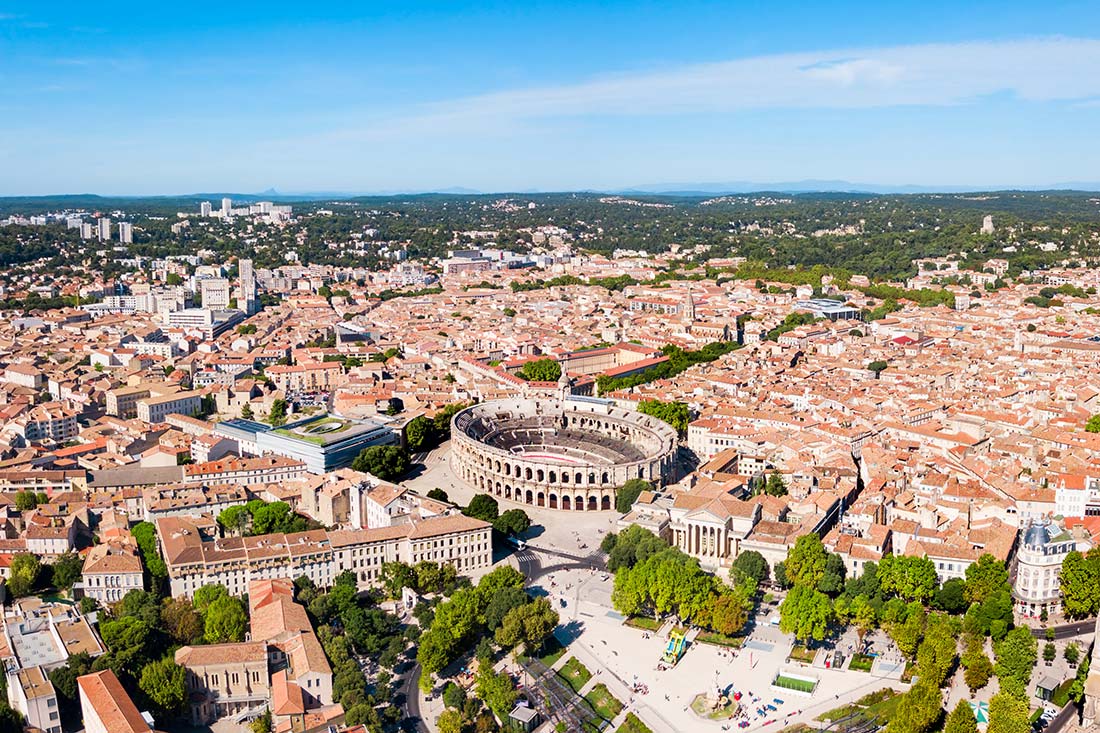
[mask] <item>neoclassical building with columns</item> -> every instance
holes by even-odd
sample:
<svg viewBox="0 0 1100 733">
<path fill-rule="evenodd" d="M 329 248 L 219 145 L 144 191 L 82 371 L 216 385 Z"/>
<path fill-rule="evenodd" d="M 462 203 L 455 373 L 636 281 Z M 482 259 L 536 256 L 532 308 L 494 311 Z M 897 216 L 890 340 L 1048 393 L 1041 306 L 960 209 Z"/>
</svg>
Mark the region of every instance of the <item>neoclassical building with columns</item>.
<svg viewBox="0 0 1100 733">
<path fill-rule="evenodd" d="M 661 420 L 617 405 L 610 401 L 587 397 L 565 396 L 560 399 L 515 398 L 476 404 L 457 413 L 452 420 L 451 466 L 456 476 L 481 491 L 502 499 L 540 507 L 572 511 L 605 511 L 614 509 L 616 490 L 629 479 L 641 479 L 655 486 L 663 485 L 674 460 L 678 438 L 676 430 Z"/>
</svg>

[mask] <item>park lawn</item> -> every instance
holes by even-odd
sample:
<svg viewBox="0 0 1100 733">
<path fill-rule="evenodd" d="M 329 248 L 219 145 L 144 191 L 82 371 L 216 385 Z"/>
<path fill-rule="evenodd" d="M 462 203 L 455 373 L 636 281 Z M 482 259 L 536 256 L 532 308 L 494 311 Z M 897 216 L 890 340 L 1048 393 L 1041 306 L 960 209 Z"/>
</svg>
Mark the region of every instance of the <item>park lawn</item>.
<svg viewBox="0 0 1100 733">
<path fill-rule="evenodd" d="M 624 721 L 617 730 L 616 733 L 653 733 L 653 731 L 647 726 L 633 713 L 628 713 Z"/>
<path fill-rule="evenodd" d="M 623 622 L 629 626 L 653 632 L 659 631 L 663 623 L 651 618 L 642 616 L 630 616 Z"/>
<path fill-rule="evenodd" d="M 592 675 L 590 671 L 578 660 L 574 657 L 570 657 L 564 665 L 558 670 L 557 674 L 577 693 L 591 679 Z"/>
<path fill-rule="evenodd" d="M 789 659 L 809 664 L 813 663 L 816 653 L 805 646 L 801 645 L 795 645 L 790 652 Z"/>
<path fill-rule="evenodd" d="M 849 667 L 848 669 L 865 672 L 870 672 L 872 668 L 874 660 L 874 657 L 868 655 L 858 654 L 852 657 Z"/>
<path fill-rule="evenodd" d="M 611 694 L 605 684 L 599 683 L 585 696 L 585 700 L 591 705 L 593 709 L 599 716 L 608 721 L 613 720 L 623 708 L 623 704 Z"/>
<path fill-rule="evenodd" d="M 696 638 L 696 642 L 732 648 L 740 648 L 744 642 L 744 637 L 737 637 L 727 636 L 713 632 L 702 632 Z"/>
</svg>

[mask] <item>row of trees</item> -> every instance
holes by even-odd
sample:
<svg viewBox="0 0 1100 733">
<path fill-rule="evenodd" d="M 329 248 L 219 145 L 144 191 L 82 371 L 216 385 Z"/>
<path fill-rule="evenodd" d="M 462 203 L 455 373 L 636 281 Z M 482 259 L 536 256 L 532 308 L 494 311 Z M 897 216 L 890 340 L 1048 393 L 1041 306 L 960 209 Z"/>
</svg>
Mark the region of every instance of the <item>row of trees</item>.
<svg viewBox="0 0 1100 733">
<path fill-rule="evenodd" d="M 471 500 L 468 506 L 461 510 L 465 515 L 491 523 L 495 530 L 506 537 L 511 537 L 524 533 L 531 525 L 531 520 L 524 510 L 515 508 L 500 512 L 497 500 L 489 494 L 477 494 Z"/>
<path fill-rule="evenodd" d="M 432 417 L 418 416 L 408 423 L 405 430 L 406 443 L 410 451 L 419 452 L 432 449 L 450 437 L 450 428 L 451 420 L 456 413 L 470 405 L 463 402 L 449 404 L 440 410 Z"/>
<path fill-rule="evenodd" d="M 615 574 L 612 602 L 616 609 L 625 614 L 658 617 L 673 615 L 682 621 L 713 630 L 719 634 L 730 635 L 739 632 L 747 622 L 756 596 L 758 579 L 747 573 L 735 579 L 732 587 L 701 568 L 695 559 L 668 545 L 649 531 L 633 525 L 619 534 L 609 534 L 600 545 L 609 555 L 609 567 Z"/>
<path fill-rule="evenodd" d="M 16 554 L 12 559 L 6 584 L 7 590 L 15 597 L 22 597 L 37 591 L 52 588 L 67 590 L 82 576 L 83 560 L 78 554 L 70 552 L 59 556 L 50 564 L 43 564 L 36 555 L 29 553 Z"/>
<path fill-rule="evenodd" d="M 696 364 L 712 362 L 724 355 L 741 347 L 735 342 L 712 342 L 697 350 L 686 350 L 671 344 L 664 346 L 661 350 L 668 360 L 637 374 L 621 377 L 611 377 L 604 375 L 597 377 L 597 388 L 600 395 L 620 389 L 625 389 L 657 380 L 670 378 L 677 375 Z"/>
<path fill-rule="evenodd" d="M 217 518 L 217 522 L 225 533 L 230 535 L 253 536 L 275 533 L 287 533 L 300 532 L 319 527 L 317 523 L 295 513 L 286 502 L 278 501 L 269 503 L 259 499 L 254 499 L 243 505 L 231 506 L 220 512 Z"/>
<path fill-rule="evenodd" d="M 476 587 L 460 588 L 450 598 L 417 617 L 425 631 L 420 638 L 418 657 L 422 670 L 419 686 L 426 691 L 431 690 L 433 677 L 476 645 L 479 657 L 492 656 L 491 639 L 504 648 L 520 648 L 528 652 L 539 649 L 558 623 L 558 615 L 545 598 L 532 599 L 524 590 L 525 577 L 511 566 L 503 566 L 482 577 Z"/>
<path fill-rule="evenodd" d="M 637 410 L 643 414 L 658 418 L 672 426 L 681 434 L 686 433 L 691 417 L 690 409 L 686 403 L 676 401 L 642 400 L 637 404 Z"/>
</svg>

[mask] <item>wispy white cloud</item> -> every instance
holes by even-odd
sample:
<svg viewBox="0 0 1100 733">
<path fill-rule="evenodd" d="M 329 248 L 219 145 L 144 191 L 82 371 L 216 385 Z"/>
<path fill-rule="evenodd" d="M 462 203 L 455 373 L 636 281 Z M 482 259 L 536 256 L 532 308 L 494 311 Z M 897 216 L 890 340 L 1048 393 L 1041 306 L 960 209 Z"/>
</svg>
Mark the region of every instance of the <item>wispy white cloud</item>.
<svg viewBox="0 0 1100 733">
<path fill-rule="evenodd" d="M 1021 40 L 918 45 L 781 54 L 685 66 L 666 70 L 604 76 L 572 84 L 502 91 L 442 101 L 398 113 L 378 116 L 361 126 L 332 133 L 335 137 L 380 138 L 442 132 L 490 132 L 544 119 L 590 116 L 625 117 L 728 112 L 758 109 L 866 109 L 879 107 L 963 105 L 993 94 L 1009 94 L 1026 102 L 1075 101 L 1100 96 L 1100 40 L 1060 37 Z"/>
</svg>

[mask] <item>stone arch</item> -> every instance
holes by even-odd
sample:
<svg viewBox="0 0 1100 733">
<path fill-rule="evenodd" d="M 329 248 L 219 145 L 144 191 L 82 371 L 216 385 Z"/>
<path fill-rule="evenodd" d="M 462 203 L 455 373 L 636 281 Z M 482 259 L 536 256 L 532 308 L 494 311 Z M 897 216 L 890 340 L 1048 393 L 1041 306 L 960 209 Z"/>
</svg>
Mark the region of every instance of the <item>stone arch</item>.
<svg viewBox="0 0 1100 733">
<path fill-rule="evenodd" d="M 585 507 L 584 496 L 576 496 L 574 500 L 574 509 L 579 511 L 583 511 Z"/>
<path fill-rule="evenodd" d="M 527 480 L 532 480 L 533 472 L 531 468 L 527 467 L 524 472 L 524 478 Z"/>
<path fill-rule="evenodd" d="M 529 504 L 533 504 L 533 494 L 532 490 L 528 489 L 525 493 L 525 503 Z M 539 496 L 541 501 L 542 494 L 540 492 Z"/>
<path fill-rule="evenodd" d="M 568 495 L 563 495 L 561 498 L 562 505 L 561 506 L 563 510 L 571 510 L 571 497 Z"/>
<path fill-rule="evenodd" d="M 569 482 L 569 477 L 570 479 L 568 472 L 564 471 L 563 470 L 561 480 L 563 484 L 568 484 Z"/>
<path fill-rule="evenodd" d="M 549 497 L 549 508 L 554 509 L 558 509 L 558 498 L 556 494 L 550 492 Z"/>
<path fill-rule="evenodd" d="M 545 497 L 543 492 L 538 492 L 536 504 L 540 507 L 545 507 Z"/>
<path fill-rule="evenodd" d="M 588 507 L 587 507 L 589 511 L 596 511 L 598 508 L 597 498 L 593 495 L 588 496 Z"/>
<path fill-rule="evenodd" d="M 536 472 L 536 479 L 539 483 L 543 482 L 545 477 L 543 469 L 539 468 Z"/>
<path fill-rule="evenodd" d="M 510 499 L 512 494 L 512 487 L 509 485 L 505 485 L 504 490 L 504 497 Z"/>
<path fill-rule="evenodd" d="M 588 474 L 588 484 L 593 486 L 596 482 L 596 475 L 593 471 Z"/>
<path fill-rule="evenodd" d="M 609 482 L 609 476 L 608 472 L 603 472 L 601 478 L 601 483 L 606 486 Z"/>
<path fill-rule="evenodd" d="M 574 477 L 574 484 L 578 485 L 582 484 L 583 480 L 583 476 L 581 472 L 577 471 Z"/>
<path fill-rule="evenodd" d="M 606 511 L 611 509 L 611 505 L 610 496 L 604 494 L 601 501 L 601 509 Z"/>
<path fill-rule="evenodd" d="M 557 483 L 557 474 L 555 471 L 551 470 L 548 475 L 548 479 L 549 483 L 553 484 Z"/>
</svg>

